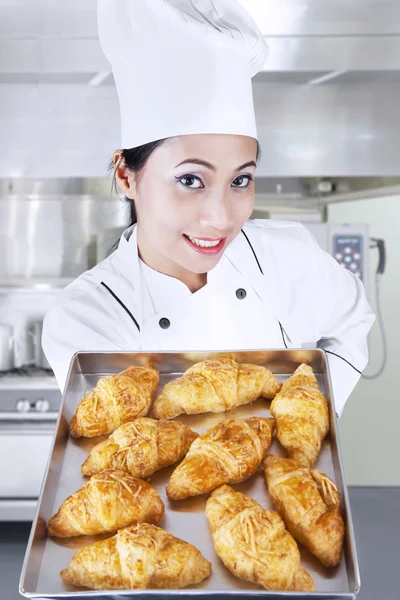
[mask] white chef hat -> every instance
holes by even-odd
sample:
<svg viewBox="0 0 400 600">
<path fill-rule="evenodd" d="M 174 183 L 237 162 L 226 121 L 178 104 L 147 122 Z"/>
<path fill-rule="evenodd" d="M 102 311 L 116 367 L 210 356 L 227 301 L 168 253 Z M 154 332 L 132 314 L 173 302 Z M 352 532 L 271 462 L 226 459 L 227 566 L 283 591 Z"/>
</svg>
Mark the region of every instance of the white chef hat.
<svg viewBox="0 0 400 600">
<path fill-rule="evenodd" d="M 268 47 L 260 31 L 250 15 L 237 0 L 98 0 L 98 26 L 101 46 L 112 67 L 120 105 L 122 148 L 132 148 L 159 139 L 187 134 L 208 133 L 237 134 L 257 138 L 251 79 L 265 64 L 268 54 Z"/>
</svg>

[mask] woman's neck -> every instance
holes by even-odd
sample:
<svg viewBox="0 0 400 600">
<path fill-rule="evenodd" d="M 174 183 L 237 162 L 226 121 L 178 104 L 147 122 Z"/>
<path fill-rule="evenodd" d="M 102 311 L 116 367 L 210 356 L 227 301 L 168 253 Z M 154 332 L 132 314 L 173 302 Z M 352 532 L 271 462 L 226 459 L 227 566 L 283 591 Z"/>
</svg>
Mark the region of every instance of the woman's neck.
<svg viewBox="0 0 400 600">
<path fill-rule="evenodd" d="M 186 269 L 158 252 L 152 245 L 148 243 L 146 238 L 139 227 L 137 227 L 137 238 L 138 252 L 139 256 L 144 263 L 156 271 L 175 278 L 183 282 L 189 289 L 193 293 L 205 286 L 207 282 L 207 273 L 195 273 Z"/>
</svg>

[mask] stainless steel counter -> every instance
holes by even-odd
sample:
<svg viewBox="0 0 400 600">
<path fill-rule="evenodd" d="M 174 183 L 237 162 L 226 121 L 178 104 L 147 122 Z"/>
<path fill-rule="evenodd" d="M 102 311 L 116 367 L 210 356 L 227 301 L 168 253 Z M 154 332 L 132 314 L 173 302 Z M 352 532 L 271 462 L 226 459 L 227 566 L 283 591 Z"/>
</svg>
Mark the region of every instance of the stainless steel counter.
<svg viewBox="0 0 400 600">
<path fill-rule="evenodd" d="M 361 575 L 361 590 L 357 598 L 359 600 L 399 600 L 400 596 L 399 574 L 400 562 L 400 487 L 355 487 L 349 489 Z M 8 523 L 0 523 L 0 600 L 13 600 L 22 599 L 18 592 L 18 582 L 30 529 L 30 523 Z"/>
</svg>

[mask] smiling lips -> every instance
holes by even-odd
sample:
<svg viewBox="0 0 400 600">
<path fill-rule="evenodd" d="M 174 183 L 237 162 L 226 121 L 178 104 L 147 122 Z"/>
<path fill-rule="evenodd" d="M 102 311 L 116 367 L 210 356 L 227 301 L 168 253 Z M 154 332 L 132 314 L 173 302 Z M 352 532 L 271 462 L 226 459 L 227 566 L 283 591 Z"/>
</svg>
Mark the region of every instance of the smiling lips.
<svg viewBox="0 0 400 600">
<path fill-rule="evenodd" d="M 184 238 L 190 245 L 193 249 L 199 253 L 208 255 L 213 254 L 218 254 L 222 249 L 226 242 L 226 238 L 220 238 L 216 239 L 208 238 L 197 238 L 184 234 Z"/>
</svg>

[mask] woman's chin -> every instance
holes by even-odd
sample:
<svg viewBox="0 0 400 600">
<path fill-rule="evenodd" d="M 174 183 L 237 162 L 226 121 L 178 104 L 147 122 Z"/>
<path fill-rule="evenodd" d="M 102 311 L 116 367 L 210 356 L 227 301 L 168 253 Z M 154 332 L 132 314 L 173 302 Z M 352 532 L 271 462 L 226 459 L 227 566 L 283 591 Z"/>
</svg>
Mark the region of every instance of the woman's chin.
<svg viewBox="0 0 400 600">
<path fill-rule="evenodd" d="M 210 271 L 216 266 L 223 256 L 223 252 L 218 255 L 208 256 L 200 256 L 180 261 L 177 261 L 182 267 L 191 272 L 199 274 L 205 273 Z"/>
</svg>

